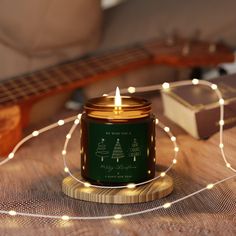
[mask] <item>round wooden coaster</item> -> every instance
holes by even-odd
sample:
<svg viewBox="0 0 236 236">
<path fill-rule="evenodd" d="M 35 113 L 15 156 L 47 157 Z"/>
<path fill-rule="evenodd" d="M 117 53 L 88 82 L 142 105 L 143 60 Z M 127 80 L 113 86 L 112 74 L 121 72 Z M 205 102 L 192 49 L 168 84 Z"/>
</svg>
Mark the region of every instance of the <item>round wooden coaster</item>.
<svg viewBox="0 0 236 236">
<path fill-rule="evenodd" d="M 71 176 L 67 177 L 63 180 L 62 187 L 62 191 L 68 196 L 76 199 L 94 202 L 105 203 L 125 204 L 130 203 L 138 203 L 151 201 L 162 198 L 170 194 L 173 190 L 173 181 L 170 176 L 166 175 L 167 176 L 158 179 L 142 186 L 138 186 L 132 189 L 124 188 L 126 189 L 102 189 L 90 187 L 86 187 L 82 184 L 73 179 Z M 83 180 L 79 173 L 74 175 L 79 179 Z"/>
</svg>

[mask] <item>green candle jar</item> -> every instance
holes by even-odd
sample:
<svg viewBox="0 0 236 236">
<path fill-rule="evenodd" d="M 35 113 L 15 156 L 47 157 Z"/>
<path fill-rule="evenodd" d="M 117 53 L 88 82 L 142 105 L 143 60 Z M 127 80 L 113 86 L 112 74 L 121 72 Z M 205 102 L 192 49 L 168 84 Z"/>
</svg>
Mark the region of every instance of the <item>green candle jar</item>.
<svg viewBox="0 0 236 236">
<path fill-rule="evenodd" d="M 84 112 L 81 118 L 81 173 L 83 178 L 91 183 L 99 185 L 116 186 L 131 183 L 139 183 L 154 178 L 155 174 L 155 118 L 151 111 L 151 105 L 148 101 L 144 99 L 125 96 L 122 96 L 122 104 L 119 106 L 114 105 L 115 96 L 103 96 L 105 97 L 96 98 L 89 100 L 84 107 Z"/>
</svg>

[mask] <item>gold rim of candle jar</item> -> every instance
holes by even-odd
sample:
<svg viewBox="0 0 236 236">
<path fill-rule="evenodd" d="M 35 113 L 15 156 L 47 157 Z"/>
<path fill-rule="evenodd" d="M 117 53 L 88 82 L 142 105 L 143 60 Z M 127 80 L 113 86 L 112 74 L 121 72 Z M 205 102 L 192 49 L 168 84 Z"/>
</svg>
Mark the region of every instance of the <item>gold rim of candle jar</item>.
<svg viewBox="0 0 236 236">
<path fill-rule="evenodd" d="M 144 99 L 136 97 L 124 96 L 120 97 L 122 98 L 122 105 L 118 107 L 115 106 L 114 101 L 115 97 L 113 96 L 103 96 L 105 97 L 100 97 L 91 99 L 86 103 L 84 107 L 86 114 L 90 117 L 104 119 L 121 120 L 134 119 L 147 117 L 150 115 L 151 107 L 151 103 Z"/>
</svg>

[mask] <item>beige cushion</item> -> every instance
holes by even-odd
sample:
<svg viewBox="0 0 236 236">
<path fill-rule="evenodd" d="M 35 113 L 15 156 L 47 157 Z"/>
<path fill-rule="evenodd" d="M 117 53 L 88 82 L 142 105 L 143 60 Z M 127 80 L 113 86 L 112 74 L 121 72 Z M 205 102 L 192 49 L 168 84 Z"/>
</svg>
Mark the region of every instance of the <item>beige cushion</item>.
<svg viewBox="0 0 236 236">
<path fill-rule="evenodd" d="M 0 0 L 0 78 L 10 77 L 18 74 L 36 69 L 78 56 L 94 48 L 98 41 L 100 33 L 101 15 L 100 1 L 98 0 L 38 0 L 12 0 L 8 1 Z"/>
</svg>

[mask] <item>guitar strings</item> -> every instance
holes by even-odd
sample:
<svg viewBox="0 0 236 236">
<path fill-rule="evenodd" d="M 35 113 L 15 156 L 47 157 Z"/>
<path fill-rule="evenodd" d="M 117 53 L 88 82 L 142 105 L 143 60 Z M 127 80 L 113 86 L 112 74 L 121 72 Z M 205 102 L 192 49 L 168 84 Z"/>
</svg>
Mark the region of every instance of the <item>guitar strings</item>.
<svg viewBox="0 0 236 236">
<path fill-rule="evenodd" d="M 33 95 L 36 95 L 43 92 L 49 92 L 51 89 L 60 87 L 64 83 L 68 83 L 74 80 L 82 79 L 88 77 L 94 76 L 98 74 L 106 72 L 115 68 L 125 66 L 130 63 L 134 63 L 148 58 L 142 50 L 137 51 L 137 47 L 132 50 L 128 50 L 124 52 L 111 53 L 110 55 L 101 55 L 101 60 L 106 60 L 106 68 L 101 65 L 97 63 L 94 67 L 89 64 L 95 60 L 92 57 L 87 59 L 84 61 L 78 61 L 60 66 L 61 73 L 55 75 L 56 68 L 51 68 L 47 70 L 39 72 L 34 73 L 24 78 L 20 77 L 10 80 L 4 81 L 0 84 L 0 88 L 2 91 L 0 99 L 0 103 L 4 103 L 8 101 L 17 101 L 21 99 L 26 99 Z M 67 73 L 63 73 L 64 69 Z"/>
<path fill-rule="evenodd" d="M 127 217 L 142 214 L 156 210 L 161 209 L 166 209 L 177 203 L 194 196 L 204 191 L 209 190 L 223 182 L 227 181 L 236 177 L 236 173 L 232 175 L 217 181 L 213 183 L 210 183 L 204 187 L 194 192 L 171 202 L 167 202 L 164 204 L 156 207 L 150 208 L 140 211 L 131 212 L 123 214 L 108 215 L 102 216 L 73 216 L 65 215 L 61 216 L 57 215 L 37 214 L 24 212 L 17 212 L 14 210 L 7 211 L 5 210 L 0 210 L 0 214 L 7 214 L 11 216 L 20 216 L 37 217 L 55 219 L 60 219 L 65 221 L 72 220 L 88 220 L 111 219 L 120 219 L 123 217 Z M 231 165 L 228 161 L 224 151 L 223 139 L 224 113 L 224 104 L 225 102 L 220 91 L 216 85 L 211 83 L 207 81 L 199 81 L 198 79 L 194 79 L 191 81 L 183 81 L 170 83 L 163 83 L 162 86 L 158 85 L 151 86 L 153 90 L 154 86 L 157 89 L 169 89 L 171 85 L 171 87 L 183 86 L 193 84 L 191 85 L 196 85 L 200 84 L 205 85 L 212 88 L 216 93 L 219 99 L 220 111 L 220 118 L 219 122 L 220 128 L 219 134 L 220 137 L 219 146 L 221 153 L 221 155 L 225 163 L 225 166 L 235 173 L 236 171 Z M 2 165 L 14 158 L 16 152 L 22 144 L 32 138 L 37 136 L 42 133 L 52 129 L 70 122 L 75 121 L 70 131 L 71 133 L 66 134 L 66 139 L 67 145 L 71 137 L 71 135 L 74 131 L 76 126 L 80 123 L 81 114 L 78 115 L 73 117 L 70 117 L 64 120 L 59 120 L 58 122 L 45 127 L 39 130 L 34 131 L 19 142 L 5 160 L 1 161 L 0 165 Z M 171 134 L 169 127 L 162 125 L 165 132 L 168 133 L 172 142 L 176 142 L 176 137 Z M 138 91 L 147 91 L 147 87 L 141 87 L 136 89 Z M 62 153 L 64 157 L 66 153 Z M 129 87 L 128 89 L 125 91 L 129 91 Z M 109 188 L 114 188 L 113 186 Z M 65 151 L 65 149 L 62 150 Z M 96 186 L 93 187 L 96 188 Z"/>
<path fill-rule="evenodd" d="M 60 74 L 56 73 L 56 67 L 49 68 L 44 71 L 33 73 L 25 78 L 21 76 L 11 80 L 3 81 L 0 85 L 1 96 L 0 97 L 0 103 L 16 102 L 23 99 L 28 99 L 33 95 L 37 95 L 44 92 L 48 92 L 52 89 L 55 89 L 59 87 L 63 84 L 71 82 L 71 81 L 81 79 L 111 70 L 115 68 L 127 65 L 129 63 L 134 63 L 138 61 L 151 59 L 154 56 L 148 52 L 158 50 L 158 55 L 161 55 L 162 52 L 175 54 L 180 55 L 184 55 L 188 54 L 191 46 L 191 42 L 184 40 L 178 40 L 171 38 L 164 41 L 157 42 L 151 41 L 143 45 L 139 44 L 131 48 L 126 48 L 121 51 L 114 51 L 96 55 L 83 59 L 67 63 L 69 64 L 60 65 Z M 216 49 L 216 44 L 202 44 L 197 47 L 202 47 L 212 53 L 211 47 Z M 92 62 L 93 66 L 86 67 L 91 64 L 89 63 Z M 99 70 L 94 70 L 94 68 L 98 68 Z M 104 60 L 104 64 L 100 63 Z M 66 74 L 62 72 L 66 70 Z M 195 49 L 192 46 L 191 50 Z M 80 69 L 82 65 L 83 69 Z M 69 72 L 70 76 L 67 76 Z M 50 78 L 54 78 L 51 81 Z M 97 61 L 94 66 L 96 59 Z"/>
</svg>

